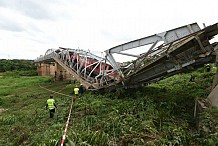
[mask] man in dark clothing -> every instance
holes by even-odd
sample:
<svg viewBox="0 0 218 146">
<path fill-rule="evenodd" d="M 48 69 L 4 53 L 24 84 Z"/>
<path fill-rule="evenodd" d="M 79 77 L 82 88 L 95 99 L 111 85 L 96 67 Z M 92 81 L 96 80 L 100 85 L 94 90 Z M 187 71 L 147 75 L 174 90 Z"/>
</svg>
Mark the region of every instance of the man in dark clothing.
<svg viewBox="0 0 218 146">
<path fill-rule="evenodd" d="M 84 88 L 82 84 L 80 84 L 79 91 L 80 94 L 82 95 L 84 92 Z"/>
<path fill-rule="evenodd" d="M 206 67 L 206 71 L 209 72 L 211 71 L 211 67 L 210 64 L 207 64 Z"/>
<path fill-rule="evenodd" d="M 57 108 L 56 103 L 55 105 L 55 100 L 54 100 L 52 95 L 50 95 L 50 99 L 47 100 L 46 109 L 46 110 L 49 109 L 50 114 L 50 118 L 53 118 L 55 112 L 55 108 Z"/>
</svg>

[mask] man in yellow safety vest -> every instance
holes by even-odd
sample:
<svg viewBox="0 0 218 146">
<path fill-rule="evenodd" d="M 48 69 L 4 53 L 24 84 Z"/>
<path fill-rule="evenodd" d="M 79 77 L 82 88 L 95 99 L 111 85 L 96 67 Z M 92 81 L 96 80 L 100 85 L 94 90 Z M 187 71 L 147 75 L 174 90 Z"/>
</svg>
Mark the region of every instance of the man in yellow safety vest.
<svg viewBox="0 0 218 146">
<path fill-rule="evenodd" d="M 50 114 L 50 118 L 53 118 L 55 112 L 55 108 L 57 108 L 56 103 L 55 105 L 55 100 L 54 100 L 52 95 L 50 95 L 50 99 L 47 100 L 46 109 L 49 109 Z"/>
<path fill-rule="evenodd" d="M 79 89 L 77 84 L 74 89 L 74 93 L 77 97 L 79 94 Z"/>
</svg>

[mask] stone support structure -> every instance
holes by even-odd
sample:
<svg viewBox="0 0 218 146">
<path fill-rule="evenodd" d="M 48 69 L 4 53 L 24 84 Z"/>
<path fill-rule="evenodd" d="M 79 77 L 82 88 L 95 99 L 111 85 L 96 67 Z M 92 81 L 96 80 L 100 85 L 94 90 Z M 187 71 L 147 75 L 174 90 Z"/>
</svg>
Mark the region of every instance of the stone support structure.
<svg viewBox="0 0 218 146">
<path fill-rule="evenodd" d="M 57 63 L 56 62 L 54 63 L 48 63 L 50 64 L 42 63 L 38 63 L 37 66 L 37 71 L 39 76 L 50 76 L 54 78 L 56 80 L 75 80 L 75 78 L 71 75 L 61 66 Z"/>
</svg>

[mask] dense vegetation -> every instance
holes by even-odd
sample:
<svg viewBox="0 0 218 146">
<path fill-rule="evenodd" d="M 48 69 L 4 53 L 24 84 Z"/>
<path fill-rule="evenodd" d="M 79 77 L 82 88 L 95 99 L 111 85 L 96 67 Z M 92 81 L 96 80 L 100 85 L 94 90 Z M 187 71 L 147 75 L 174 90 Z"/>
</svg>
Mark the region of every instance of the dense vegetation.
<svg viewBox="0 0 218 146">
<path fill-rule="evenodd" d="M 67 133 L 67 138 L 68 144 L 84 145 L 114 145 L 159 145 L 190 145 L 194 146 L 199 145 L 206 145 L 211 146 L 218 145 L 218 109 L 208 109 L 200 115 L 200 126 L 197 130 L 196 121 L 193 116 L 195 102 L 196 98 L 206 98 L 209 93 L 213 78 L 214 72 L 205 72 L 201 69 L 192 73 L 186 74 L 179 74 L 142 88 L 123 90 L 125 89 L 118 89 L 113 92 L 102 93 L 94 92 L 87 92 L 75 100 L 73 108 L 72 116 Z M 69 106 L 72 99 L 58 94 L 53 94 L 58 107 L 54 118 L 50 120 L 48 111 L 45 108 L 45 103 L 51 93 L 39 87 L 39 84 L 47 88 L 67 94 L 72 96 L 72 90 L 75 85 L 64 82 L 54 82 L 48 77 L 0 77 L 0 108 L 6 110 L 0 114 L 0 144 L 3 145 L 52 145 L 59 144 L 63 133 L 69 110 Z M 194 82 L 189 81 L 191 74 L 195 76 Z"/>
<path fill-rule="evenodd" d="M 28 76 L 37 75 L 36 69 L 36 65 L 35 67 L 33 60 L 24 60 L 14 59 L 12 60 L 0 59 L 0 72 L 6 72 L 5 75 L 11 75 L 9 76 L 13 75 Z M 14 72 L 11 72 L 12 71 Z"/>
</svg>

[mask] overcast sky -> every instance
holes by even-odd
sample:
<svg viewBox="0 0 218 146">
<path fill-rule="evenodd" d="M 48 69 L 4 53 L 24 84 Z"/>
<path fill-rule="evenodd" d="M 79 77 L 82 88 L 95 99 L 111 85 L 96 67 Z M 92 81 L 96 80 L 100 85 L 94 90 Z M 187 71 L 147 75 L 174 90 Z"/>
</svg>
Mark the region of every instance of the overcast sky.
<svg viewBox="0 0 218 146">
<path fill-rule="evenodd" d="M 196 22 L 203 28 L 203 22 L 208 26 L 218 22 L 218 7 L 217 9 L 218 1 L 216 0 L 132 0 L 0 0 L 0 59 L 35 59 L 46 52 L 47 49 L 60 47 L 77 48 L 98 52 L 106 50 L 122 43 L 137 39 L 165 31 L 188 24 Z"/>
</svg>

